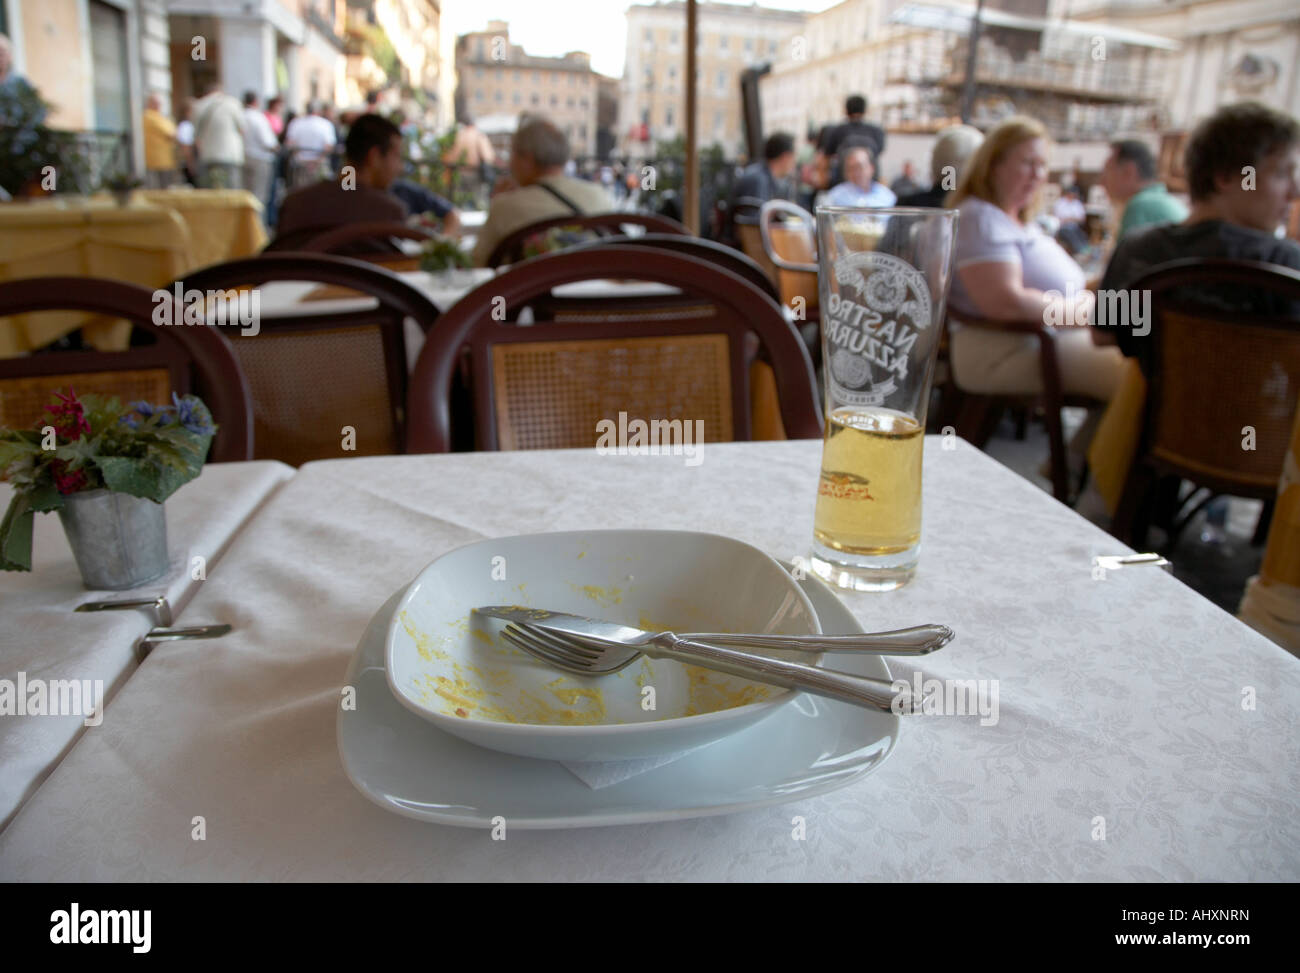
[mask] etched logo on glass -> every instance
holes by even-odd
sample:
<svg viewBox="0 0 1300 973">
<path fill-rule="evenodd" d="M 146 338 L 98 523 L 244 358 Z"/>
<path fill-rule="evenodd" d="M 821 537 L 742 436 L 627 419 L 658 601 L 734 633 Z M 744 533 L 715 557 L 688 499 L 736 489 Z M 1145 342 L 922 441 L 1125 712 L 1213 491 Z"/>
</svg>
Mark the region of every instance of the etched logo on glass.
<svg viewBox="0 0 1300 973">
<path fill-rule="evenodd" d="M 880 406 L 907 376 L 909 353 L 922 330 L 930 326 L 932 319 L 931 299 L 924 275 L 902 259 L 886 254 L 868 251 L 843 254 L 834 263 L 835 287 L 830 289 L 824 329 L 830 352 L 827 375 L 838 401 L 845 405 Z"/>
</svg>

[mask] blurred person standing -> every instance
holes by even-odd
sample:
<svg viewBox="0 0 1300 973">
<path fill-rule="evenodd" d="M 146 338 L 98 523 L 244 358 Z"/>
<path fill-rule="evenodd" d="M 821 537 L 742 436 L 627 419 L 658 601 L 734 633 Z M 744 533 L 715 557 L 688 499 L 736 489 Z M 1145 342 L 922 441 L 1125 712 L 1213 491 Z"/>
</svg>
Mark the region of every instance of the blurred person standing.
<svg viewBox="0 0 1300 973">
<path fill-rule="evenodd" d="M 185 98 L 180 105 L 176 130 L 177 154 L 183 176 L 188 183 L 194 186 L 198 186 L 198 167 L 195 149 L 195 131 L 193 117 L 195 104 L 193 98 Z"/>
<path fill-rule="evenodd" d="M 1145 143 L 1135 140 L 1121 140 L 1112 143 L 1110 153 L 1103 167 L 1101 183 L 1112 203 L 1124 207 L 1115 238 L 1120 239 L 1139 227 L 1165 223 L 1180 223 L 1186 219 L 1188 214 L 1186 207 L 1167 192 L 1165 185 L 1157 180 L 1157 170 L 1154 155 Z"/>
<path fill-rule="evenodd" d="M 143 115 L 142 123 L 146 168 L 146 187 L 157 189 L 167 188 L 175 183 L 179 178 L 177 162 L 177 127 L 161 110 L 161 97 L 153 92 L 148 97 Z"/>
<path fill-rule="evenodd" d="M 200 184 L 205 188 L 242 188 L 245 122 L 243 109 L 238 100 L 224 93 L 219 81 L 212 81 L 207 87 L 205 96 L 195 105 L 194 129 Z"/>
<path fill-rule="evenodd" d="M 265 207 L 269 201 L 274 170 L 279 144 L 264 113 L 258 106 L 258 98 L 255 92 L 249 91 L 244 94 L 245 138 L 244 188 L 251 192 Z"/>
<path fill-rule="evenodd" d="M 276 94 L 267 101 L 265 112 L 265 116 L 272 132 L 275 136 L 278 144 L 284 130 L 284 102 L 282 97 Z"/>
<path fill-rule="evenodd" d="M 844 123 L 823 129 L 819 137 L 818 148 L 814 163 L 814 169 L 824 169 L 829 172 L 828 185 L 834 185 L 843 181 L 842 166 L 838 156 L 841 145 L 848 139 L 853 139 L 859 144 L 868 144 L 873 147 L 875 157 L 879 158 L 885 148 L 886 134 L 880 126 L 864 121 L 868 101 L 863 95 L 853 95 L 846 99 L 845 108 L 847 119 Z"/>
<path fill-rule="evenodd" d="M 308 104 L 306 114 L 295 118 L 286 125 L 284 144 L 291 154 L 289 164 L 288 185 L 292 188 L 313 184 L 324 175 L 337 140 L 337 134 L 333 123 L 324 117 L 322 105 L 318 100 Z"/>
</svg>

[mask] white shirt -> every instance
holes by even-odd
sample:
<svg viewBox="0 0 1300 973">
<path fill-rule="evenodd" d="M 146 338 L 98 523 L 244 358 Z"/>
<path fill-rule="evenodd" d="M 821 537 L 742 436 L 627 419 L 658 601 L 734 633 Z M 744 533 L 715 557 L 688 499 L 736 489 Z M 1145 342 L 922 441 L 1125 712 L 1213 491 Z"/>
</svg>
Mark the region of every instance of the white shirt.
<svg viewBox="0 0 1300 973">
<path fill-rule="evenodd" d="M 296 150 L 300 158 L 318 158 L 326 154 L 333 148 L 337 141 L 334 127 L 329 121 L 318 115 L 297 116 L 290 124 L 286 133 L 286 145 Z"/>
<path fill-rule="evenodd" d="M 218 91 L 202 99 L 196 104 L 194 118 L 195 136 L 200 162 L 242 165 L 244 160 L 244 133 L 245 125 L 242 105 L 234 98 Z"/>
<path fill-rule="evenodd" d="M 178 123 L 176 131 L 176 139 L 179 145 L 189 146 L 194 144 L 195 132 L 194 125 L 191 120 L 186 119 Z"/>
<path fill-rule="evenodd" d="M 245 153 L 247 159 L 268 161 L 273 160 L 279 144 L 264 113 L 260 109 L 246 106 L 244 110 L 245 126 Z"/>
</svg>

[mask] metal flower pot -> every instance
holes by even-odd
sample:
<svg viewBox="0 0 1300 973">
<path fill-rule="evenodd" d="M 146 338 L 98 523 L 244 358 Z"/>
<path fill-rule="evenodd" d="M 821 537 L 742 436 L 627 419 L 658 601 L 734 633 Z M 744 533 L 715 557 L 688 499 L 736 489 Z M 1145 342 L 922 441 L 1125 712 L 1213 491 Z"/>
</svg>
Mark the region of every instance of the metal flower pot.
<svg viewBox="0 0 1300 973">
<path fill-rule="evenodd" d="M 120 590 L 136 587 L 166 574 L 169 566 L 164 505 L 153 501 L 103 489 L 68 494 L 58 512 L 84 583 L 90 589 Z"/>
</svg>

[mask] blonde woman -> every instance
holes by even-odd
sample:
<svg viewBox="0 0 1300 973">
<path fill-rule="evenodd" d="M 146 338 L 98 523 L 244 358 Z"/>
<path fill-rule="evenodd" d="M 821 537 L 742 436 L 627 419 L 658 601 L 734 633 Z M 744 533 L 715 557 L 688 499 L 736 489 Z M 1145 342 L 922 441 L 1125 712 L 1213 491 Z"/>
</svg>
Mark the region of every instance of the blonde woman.
<svg viewBox="0 0 1300 973">
<path fill-rule="evenodd" d="M 1109 401 L 1118 387 L 1124 367 L 1123 358 L 1114 347 L 1101 347 L 1093 343 L 1090 325 L 1095 297 L 1086 289 L 1084 272 L 1072 258 L 1034 223 L 1048 169 L 1049 138 L 1043 125 L 1030 117 L 1016 116 L 997 124 L 971 158 L 946 205 L 960 212 L 949 305 L 953 324 L 951 358 L 955 381 L 962 390 L 979 394 L 1030 395 L 1043 390 L 1037 337 L 959 326 L 963 315 L 975 318 L 1045 321 L 1058 327 L 1057 346 L 1064 392 Z M 1087 445 L 1078 437 L 1071 450 Z"/>
</svg>

